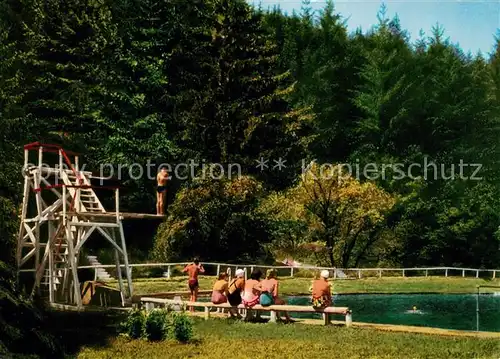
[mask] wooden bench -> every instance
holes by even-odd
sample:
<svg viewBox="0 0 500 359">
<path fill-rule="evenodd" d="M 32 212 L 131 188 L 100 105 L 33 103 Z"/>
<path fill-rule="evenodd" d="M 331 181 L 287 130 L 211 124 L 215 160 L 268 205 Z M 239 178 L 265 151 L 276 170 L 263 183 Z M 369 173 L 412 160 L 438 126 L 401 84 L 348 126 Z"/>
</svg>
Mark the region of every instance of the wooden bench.
<svg viewBox="0 0 500 359">
<path fill-rule="evenodd" d="M 163 292 L 147 294 L 148 298 L 171 298 L 177 296 L 185 297 L 189 297 L 192 293 L 188 291 L 170 291 L 168 292 Z M 199 296 L 207 296 L 212 294 L 212 290 L 199 290 L 198 293 Z M 140 301 L 143 295 L 134 295 L 132 299 L 133 304 L 134 303 L 140 303 Z"/>
<path fill-rule="evenodd" d="M 157 307 L 166 307 L 174 305 L 180 305 L 180 306 L 204 308 L 204 317 L 207 321 L 210 317 L 210 308 L 218 308 L 227 309 L 234 308 L 259 311 L 270 312 L 271 322 L 276 322 L 277 318 L 277 312 L 290 312 L 313 313 L 322 313 L 325 326 L 326 325 L 330 324 L 330 314 L 339 314 L 345 316 L 345 322 L 347 327 L 352 326 L 352 313 L 348 307 L 328 307 L 321 309 L 317 309 L 311 306 L 283 305 L 276 305 L 266 306 L 256 305 L 251 308 L 248 308 L 241 304 L 237 307 L 233 307 L 229 303 L 219 304 L 214 304 L 210 302 L 194 302 L 169 299 L 146 297 L 141 297 L 140 302 L 145 306 L 146 310 L 151 310 Z"/>
</svg>

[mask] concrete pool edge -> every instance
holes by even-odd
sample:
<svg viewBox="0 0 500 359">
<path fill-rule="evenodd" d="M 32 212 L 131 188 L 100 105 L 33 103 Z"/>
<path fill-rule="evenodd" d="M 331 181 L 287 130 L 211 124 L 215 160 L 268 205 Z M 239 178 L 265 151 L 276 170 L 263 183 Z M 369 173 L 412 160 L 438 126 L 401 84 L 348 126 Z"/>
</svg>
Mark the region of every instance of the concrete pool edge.
<svg viewBox="0 0 500 359">
<path fill-rule="evenodd" d="M 352 322 L 352 326 L 356 328 L 363 328 L 372 329 L 389 332 L 395 332 L 413 334 L 433 335 L 453 337 L 463 337 L 489 339 L 500 339 L 500 332 L 486 332 L 464 331 L 459 330 L 430 327 L 409 326 L 403 325 L 381 324 L 357 322 Z M 296 324 L 307 325 L 324 325 L 322 320 L 312 319 L 300 319 L 294 318 Z M 210 317 L 217 319 L 223 319 L 227 318 L 227 315 L 219 313 L 210 313 Z M 345 321 L 336 321 L 332 320 L 330 324 L 338 326 L 345 326 Z M 193 316 L 200 317 L 204 316 L 203 312 L 188 313 Z"/>
<path fill-rule="evenodd" d="M 458 337 L 463 337 L 496 339 L 500 339 L 500 332 L 486 332 L 464 331 L 459 330 L 430 327 L 409 326 L 403 325 L 381 324 L 357 322 L 352 322 L 353 327 L 366 328 L 374 329 L 383 331 L 408 333 L 419 334 L 434 335 Z M 336 321 L 331 323 L 340 324 L 344 324 L 344 322 Z"/>
</svg>

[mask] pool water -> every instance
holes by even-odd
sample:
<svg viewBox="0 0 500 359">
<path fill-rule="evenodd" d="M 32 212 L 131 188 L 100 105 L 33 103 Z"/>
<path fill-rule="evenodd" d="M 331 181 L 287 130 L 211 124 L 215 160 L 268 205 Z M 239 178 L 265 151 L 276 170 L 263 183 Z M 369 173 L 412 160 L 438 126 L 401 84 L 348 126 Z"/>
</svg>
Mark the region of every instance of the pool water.
<svg viewBox="0 0 500 359">
<path fill-rule="evenodd" d="M 334 295 L 334 306 L 348 306 L 352 311 L 353 322 L 359 322 L 417 326 L 476 331 L 476 294 L 371 294 L 343 295 Z M 480 294 L 479 299 L 479 331 L 500 332 L 500 295 L 488 294 Z M 284 298 L 288 304 L 297 305 L 310 305 L 310 297 L 302 296 L 292 296 Z M 291 313 L 291 317 L 298 318 L 321 319 L 321 314 L 315 313 Z M 332 320 L 345 320 L 342 315 L 333 315 Z M 210 298 L 199 298 L 200 301 L 208 301 Z M 413 306 L 417 307 L 415 312 Z"/>
<path fill-rule="evenodd" d="M 334 295 L 334 306 L 347 306 L 353 311 L 353 321 L 358 322 L 434 327 L 447 329 L 468 330 L 476 330 L 476 295 L 472 294 L 364 294 L 360 295 Z M 479 330 L 500 332 L 500 295 L 482 294 L 479 298 Z M 296 297 L 287 297 L 289 304 L 302 305 L 309 305 L 310 301 L 309 297 Z M 292 313 L 295 318 L 321 318 L 321 314 L 311 313 Z M 332 319 L 343 320 L 342 316 L 333 316 Z M 413 306 L 417 307 L 415 312 Z"/>
</svg>

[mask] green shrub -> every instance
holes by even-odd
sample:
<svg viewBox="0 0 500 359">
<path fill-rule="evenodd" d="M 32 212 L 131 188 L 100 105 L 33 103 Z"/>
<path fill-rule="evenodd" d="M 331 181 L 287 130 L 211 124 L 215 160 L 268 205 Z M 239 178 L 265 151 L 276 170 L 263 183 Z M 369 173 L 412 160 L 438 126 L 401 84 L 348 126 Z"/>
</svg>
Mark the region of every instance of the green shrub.
<svg viewBox="0 0 500 359">
<path fill-rule="evenodd" d="M 134 339 L 138 339 L 144 337 L 145 333 L 147 316 L 144 311 L 135 309 L 135 310 L 130 311 L 125 322 L 121 326 L 121 331 L 131 338 Z"/>
<path fill-rule="evenodd" d="M 161 309 L 156 309 L 148 313 L 145 325 L 145 334 L 147 339 L 151 341 L 158 341 L 166 339 L 168 332 L 169 325 L 168 314 L 167 310 Z"/>
<path fill-rule="evenodd" d="M 145 338 L 150 341 L 158 341 L 167 339 L 169 337 L 183 343 L 189 342 L 193 336 L 193 324 L 189 317 L 183 312 L 179 313 L 164 309 L 155 309 L 149 312 L 135 309 L 129 312 L 127 318 L 120 326 L 121 332 L 130 338 L 135 339 Z"/>
<path fill-rule="evenodd" d="M 183 343 L 187 343 L 192 339 L 193 335 L 193 326 L 192 322 L 188 316 L 184 313 L 172 313 L 173 317 L 172 328 L 172 334 L 173 338 Z"/>
</svg>

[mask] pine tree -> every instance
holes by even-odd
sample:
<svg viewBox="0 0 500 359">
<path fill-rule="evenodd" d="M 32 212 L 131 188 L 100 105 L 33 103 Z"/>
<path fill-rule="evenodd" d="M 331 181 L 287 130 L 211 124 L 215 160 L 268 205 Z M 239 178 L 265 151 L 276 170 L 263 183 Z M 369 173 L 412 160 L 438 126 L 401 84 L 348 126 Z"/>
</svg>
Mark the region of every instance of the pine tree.
<svg viewBox="0 0 500 359">
<path fill-rule="evenodd" d="M 197 89 L 199 97 L 194 99 L 193 106 L 178 115 L 174 122 L 183 124 L 182 138 L 186 147 L 192 150 L 196 149 L 202 157 L 209 161 L 224 164 L 239 163 L 245 173 L 261 174 L 256 168 L 256 162 L 261 156 L 271 160 L 281 157 L 294 165 L 289 172 L 270 174 L 270 184 L 282 185 L 293 178 L 293 173 L 300 165 L 304 145 L 298 137 L 304 126 L 307 127 L 307 117 L 303 117 L 300 112 L 292 112 L 287 97 L 292 90 L 287 83 L 286 74 L 276 74 L 276 48 L 265 31 L 262 16 L 253 12 L 251 8 L 243 1 L 235 0 L 217 0 L 213 2 L 215 15 L 212 24 L 212 41 L 202 60 L 206 65 L 202 75 L 208 74 L 207 88 Z M 192 74 L 197 70 L 180 65 L 180 70 Z M 196 76 L 201 77 L 198 70 Z"/>
<path fill-rule="evenodd" d="M 103 88 L 102 84 L 105 79 L 101 64 L 108 55 L 108 51 L 116 33 L 112 24 L 109 7 L 103 1 L 97 0 L 61 2 L 49 0 L 24 2 L 20 5 L 12 1 L 9 11 L 17 18 L 16 29 L 19 39 L 18 43 L 19 49 L 32 55 L 25 61 L 24 91 L 22 103 L 26 116 L 30 116 L 30 121 L 36 123 L 36 130 L 31 134 L 38 140 L 55 140 L 62 143 L 64 137 L 60 137 L 59 133 L 71 133 L 70 140 L 81 148 L 91 147 L 95 140 L 93 133 L 101 116 L 100 112 Z"/>
<path fill-rule="evenodd" d="M 143 163 L 148 159 L 166 159 L 173 152 L 175 147 L 169 134 L 166 118 L 168 110 L 165 104 L 165 99 L 168 88 L 167 68 L 169 64 L 169 55 L 176 44 L 173 37 L 179 30 L 178 16 L 172 3 L 152 0 L 148 1 L 122 0 L 113 6 L 113 16 L 117 25 L 117 45 L 112 55 L 104 62 L 110 78 L 107 84 L 106 100 L 104 106 L 105 118 L 101 123 L 101 136 L 108 139 L 103 145 L 104 160 L 115 163 L 130 164 L 135 162 Z"/>
<path fill-rule="evenodd" d="M 498 106 L 500 106 L 500 31 L 499 29 L 495 39 L 495 43 L 494 52 L 491 57 L 490 61 L 491 73 L 492 85 L 493 95 L 496 100 Z"/>
<path fill-rule="evenodd" d="M 317 115 L 318 137 L 312 147 L 316 159 L 328 161 L 344 161 L 352 149 L 351 144 L 353 131 L 352 118 L 357 111 L 351 102 L 352 92 L 359 81 L 355 68 L 359 66 L 361 58 L 356 47 L 352 45 L 347 35 L 347 30 L 340 16 L 335 13 L 333 2 L 328 0 L 319 20 L 319 26 L 316 30 L 315 34 L 317 38 L 314 50 L 310 56 L 308 69 L 310 81 L 303 81 L 302 88 L 313 100 L 311 101 L 313 110 Z"/>
<path fill-rule="evenodd" d="M 409 136 L 406 126 L 410 119 L 413 80 L 408 72 L 412 61 L 412 55 L 405 38 L 399 32 L 395 34 L 390 27 L 383 8 L 379 17 L 379 27 L 367 37 L 366 42 L 361 45 L 364 60 L 359 75 L 362 82 L 355 92 L 354 103 L 363 114 L 356 120 L 357 155 L 377 158 L 377 154 L 385 153 L 391 155 L 399 154 L 407 148 Z"/>
<path fill-rule="evenodd" d="M 0 4 L 0 13 L 7 15 L 0 17 L 0 69 L 0 151 L 3 155 L 0 158 L 0 214 L 0 266 L 3 262 L 10 265 L 14 264 L 15 235 L 18 224 L 16 205 L 20 200 L 21 177 L 22 145 L 32 125 L 24 116 L 22 101 L 24 93 L 23 81 L 25 77 L 24 64 L 31 57 L 31 50 L 27 45 L 22 52 L 19 42 L 24 39 L 23 34 L 15 31 L 19 29 L 15 27 L 16 19 L 11 10 L 11 4 L 3 0 Z"/>
</svg>

